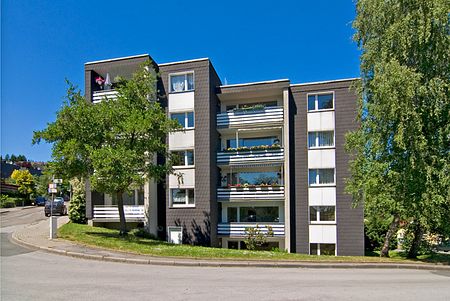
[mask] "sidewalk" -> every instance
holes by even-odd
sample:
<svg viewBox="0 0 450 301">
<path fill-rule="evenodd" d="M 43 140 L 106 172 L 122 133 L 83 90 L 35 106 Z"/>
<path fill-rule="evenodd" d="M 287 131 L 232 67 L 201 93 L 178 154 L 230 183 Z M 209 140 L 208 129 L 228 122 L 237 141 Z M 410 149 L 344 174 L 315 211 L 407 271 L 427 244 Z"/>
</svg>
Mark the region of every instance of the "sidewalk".
<svg viewBox="0 0 450 301">
<path fill-rule="evenodd" d="M 140 264 L 183 266 L 220 267 L 268 267 L 291 268 L 378 268 L 399 269 L 445 270 L 450 271 L 450 266 L 418 263 L 417 264 L 401 263 L 361 263 L 317 262 L 283 261 L 237 260 L 197 259 L 175 258 L 149 256 L 117 251 L 111 251 L 99 248 L 85 246 L 60 239 L 49 240 L 49 221 L 45 220 L 38 223 L 28 225 L 14 232 L 12 236 L 13 240 L 19 244 L 52 253 L 74 257 L 94 260 Z M 68 216 L 58 217 L 58 228 L 69 221 Z"/>
</svg>

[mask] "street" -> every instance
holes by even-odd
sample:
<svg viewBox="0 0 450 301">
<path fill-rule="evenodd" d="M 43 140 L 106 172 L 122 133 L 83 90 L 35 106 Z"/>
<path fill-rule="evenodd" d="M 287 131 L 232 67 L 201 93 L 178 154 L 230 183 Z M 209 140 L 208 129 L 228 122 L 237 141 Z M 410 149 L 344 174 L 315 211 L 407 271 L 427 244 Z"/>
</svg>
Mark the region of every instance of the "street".
<svg viewBox="0 0 450 301">
<path fill-rule="evenodd" d="M 436 272 L 423 270 L 389 269 L 293 269 L 271 268 L 219 268 L 140 265 L 95 261 L 62 256 L 27 249 L 9 242 L 7 232 L 24 222 L 31 223 L 44 218 L 43 208 L 39 207 L 2 214 L 1 259 L 1 300 L 195 300 L 324 300 L 373 300 L 377 299 L 390 300 L 450 300 L 450 272 Z"/>
</svg>

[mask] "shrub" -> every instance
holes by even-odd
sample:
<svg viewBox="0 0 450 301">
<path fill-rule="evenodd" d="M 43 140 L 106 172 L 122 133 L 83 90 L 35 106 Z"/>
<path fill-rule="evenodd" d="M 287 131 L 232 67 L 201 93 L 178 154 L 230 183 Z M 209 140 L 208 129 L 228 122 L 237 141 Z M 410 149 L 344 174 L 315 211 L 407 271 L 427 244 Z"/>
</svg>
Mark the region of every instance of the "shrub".
<svg viewBox="0 0 450 301">
<path fill-rule="evenodd" d="M 7 197 L 9 196 L 4 195 L 0 195 L 0 207 L 3 208 L 12 208 L 16 206 L 14 199 Z"/>
<path fill-rule="evenodd" d="M 152 234 L 145 230 L 145 228 L 138 228 L 136 229 L 132 229 L 134 230 L 130 231 L 130 234 L 136 237 L 148 239 L 157 240 L 157 237 L 156 237 Z"/>
<path fill-rule="evenodd" d="M 87 222 L 86 215 L 86 202 L 85 197 L 84 184 L 82 180 L 75 179 L 71 180 L 72 189 L 73 193 L 72 198 L 70 201 L 69 210 L 69 218 L 71 222 L 80 224 L 84 224 Z"/>
<path fill-rule="evenodd" d="M 245 229 L 245 233 L 246 237 L 244 241 L 248 250 L 256 250 L 260 248 L 267 243 L 267 238 L 269 237 L 273 237 L 274 235 L 273 230 L 271 226 L 266 226 L 268 232 L 264 233 L 259 226 L 260 225 L 256 225 L 256 227 L 250 227 Z"/>
</svg>

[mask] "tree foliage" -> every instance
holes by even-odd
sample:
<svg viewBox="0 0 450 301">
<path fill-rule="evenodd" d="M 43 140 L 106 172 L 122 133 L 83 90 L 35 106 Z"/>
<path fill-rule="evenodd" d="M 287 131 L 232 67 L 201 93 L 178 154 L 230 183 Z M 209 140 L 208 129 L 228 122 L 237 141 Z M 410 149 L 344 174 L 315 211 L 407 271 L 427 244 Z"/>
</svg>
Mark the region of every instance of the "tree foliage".
<svg viewBox="0 0 450 301">
<path fill-rule="evenodd" d="M 347 148 L 355 154 L 351 167 L 351 177 L 346 188 L 353 196 L 356 204 L 364 203 L 366 216 L 376 215 L 392 221 L 386 236 L 385 247 L 382 254 L 387 254 L 390 239 L 401 220 L 411 223 L 408 229 L 413 229 L 417 244 L 412 244 L 408 254 L 412 257 L 417 256 L 417 247 L 425 231 L 436 231 L 449 236 L 450 210 L 450 115 L 449 81 L 450 75 L 449 20 L 450 2 L 443 0 L 392 0 L 388 1 L 368 0 L 358 0 L 357 5 L 357 16 L 353 24 L 356 31 L 354 38 L 361 50 L 361 84 L 358 88 L 359 98 L 359 119 L 361 126 L 358 130 L 347 135 Z"/>
<path fill-rule="evenodd" d="M 53 147 L 51 168 L 58 174 L 63 175 L 68 178 L 81 177 L 89 180 L 93 188 L 97 191 L 117 195 L 119 212 L 121 224 L 121 233 L 126 233 L 126 226 L 123 208 L 122 194 L 128 191 L 131 184 L 140 185 L 151 178 L 159 180 L 167 173 L 172 171 L 171 161 L 167 160 L 165 165 L 158 165 L 153 161 L 156 154 L 166 154 L 165 138 L 168 133 L 178 128 L 178 122 L 168 119 L 166 114 L 156 99 L 156 76 L 149 61 L 141 66 L 131 79 L 117 78 L 117 98 L 113 100 L 105 98 L 102 102 L 92 105 L 85 100 L 73 85 L 69 85 L 67 93 L 67 100 L 58 112 L 56 121 L 48 125 L 46 129 L 34 133 L 33 143 L 38 143 L 42 140 L 53 143 Z"/>
<path fill-rule="evenodd" d="M 34 192 L 35 186 L 34 178 L 28 170 L 24 169 L 25 170 L 14 170 L 12 174 L 11 173 L 11 177 L 19 187 L 18 188 L 19 193 L 20 193 L 28 197 Z"/>
</svg>

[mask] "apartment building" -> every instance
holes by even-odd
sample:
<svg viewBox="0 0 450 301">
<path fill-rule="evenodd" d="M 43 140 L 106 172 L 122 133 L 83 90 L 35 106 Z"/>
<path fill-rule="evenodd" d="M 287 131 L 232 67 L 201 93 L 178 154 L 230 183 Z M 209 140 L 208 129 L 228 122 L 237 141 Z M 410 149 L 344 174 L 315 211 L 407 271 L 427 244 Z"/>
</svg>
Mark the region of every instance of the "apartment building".
<svg viewBox="0 0 450 301">
<path fill-rule="evenodd" d="M 245 249 L 246 228 L 257 228 L 264 233 L 270 234 L 265 249 L 280 248 L 292 252 L 322 255 L 364 255 L 363 208 L 351 208 L 352 198 L 344 192 L 345 179 L 348 175 L 348 155 L 344 150 L 345 133 L 356 127 L 356 95 L 349 89 L 355 79 L 293 84 L 287 79 L 229 85 L 223 85 L 210 60 L 206 58 L 193 60 L 160 64 L 153 63 L 154 70 L 158 73 L 158 99 L 166 110 L 169 117 L 177 120 L 185 129 L 167 136 L 168 150 L 178 156 L 180 164 L 174 167 L 178 175 L 168 175 L 164 183 L 147 183 L 142 187 L 137 187 L 131 195 L 125 195 L 125 212 L 128 223 L 145 223 L 151 233 L 171 242 L 240 249 Z M 85 91 L 87 100 L 96 103 L 106 97 L 113 98 L 115 94 L 113 79 L 117 76 L 129 77 L 143 61 L 151 59 L 149 55 L 137 56 L 85 63 Z M 113 226 L 118 222 L 117 206 L 113 197 L 92 191 L 88 182 L 86 213 L 90 224 Z M 107 80 L 99 85 L 95 80 L 99 77 Z"/>
</svg>

